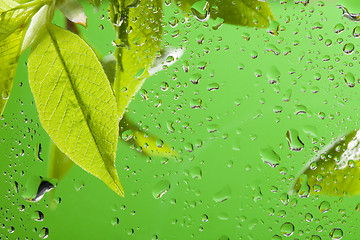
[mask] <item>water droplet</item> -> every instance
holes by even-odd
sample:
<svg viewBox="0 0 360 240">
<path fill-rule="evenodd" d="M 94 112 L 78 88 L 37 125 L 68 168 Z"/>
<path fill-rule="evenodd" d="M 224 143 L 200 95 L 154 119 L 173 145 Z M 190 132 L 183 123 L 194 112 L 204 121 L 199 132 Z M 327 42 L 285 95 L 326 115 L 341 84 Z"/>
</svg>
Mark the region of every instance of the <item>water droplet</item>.
<svg viewBox="0 0 360 240">
<path fill-rule="evenodd" d="M 200 99 L 192 99 L 190 102 L 190 108 L 194 109 L 198 109 L 202 107 L 202 100 Z"/>
<path fill-rule="evenodd" d="M 192 13 L 195 18 L 196 19 L 201 22 L 207 21 L 210 17 L 210 5 L 207 1 L 203 0 L 201 0 L 192 5 L 191 10 Z"/>
<path fill-rule="evenodd" d="M 319 208 L 320 212 L 324 213 L 329 211 L 330 209 L 330 203 L 326 201 L 322 201 L 319 206 Z"/>
<path fill-rule="evenodd" d="M 84 181 L 77 179 L 73 179 L 73 184 L 76 191 L 80 191 L 85 185 Z"/>
<path fill-rule="evenodd" d="M 162 148 L 164 145 L 164 141 L 160 139 L 157 139 L 156 142 L 156 146 L 160 148 Z"/>
<path fill-rule="evenodd" d="M 229 187 L 228 185 L 224 187 L 213 195 L 213 200 L 217 203 L 221 203 L 227 200 L 231 197 L 231 193 L 232 193 L 230 186 Z"/>
<path fill-rule="evenodd" d="M 125 141 L 130 141 L 128 140 L 132 139 L 133 135 L 133 132 L 131 130 L 127 130 L 123 132 L 122 135 L 122 139 Z"/>
<path fill-rule="evenodd" d="M 159 182 L 153 187 L 152 194 L 155 199 L 159 199 L 160 198 L 170 190 L 170 186 L 171 186 L 169 181 L 167 180 L 163 180 Z"/>
<path fill-rule="evenodd" d="M 271 84 L 278 83 L 280 82 L 280 72 L 277 67 L 273 65 L 273 67 L 272 65 L 267 73 L 268 82 Z"/>
<path fill-rule="evenodd" d="M 201 79 L 202 75 L 201 77 L 201 74 L 197 73 L 190 76 L 192 77 L 189 78 L 190 82 L 192 82 L 194 84 L 198 84 L 200 79 Z"/>
<path fill-rule="evenodd" d="M 7 100 L 9 99 L 10 93 L 5 91 L 2 91 L 1 94 L 2 99 Z"/>
<path fill-rule="evenodd" d="M 203 222 L 207 222 L 208 220 L 208 215 L 204 214 L 203 213 L 202 220 Z"/>
<path fill-rule="evenodd" d="M 9 226 L 11 227 L 8 227 L 7 231 L 10 233 L 14 233 L 15 229 L 13 226 Z"/>
<path fill-rule="evenodd" d="M 348 86 L 352 88 L 353 87 L 355 86 L 355 79 L 354 75 L 350 72 L 346 74 L 344 78 L 345 81 Z"/>
<path fill-rule="evenodd" d="M 334 32 L 338 34 L 344 31 L 344 25 L 339 23 L 340 24 L 337 24 L 334 28 Z"/>
<path fill-rule="evenodd" d="M 31 178 L 27 184 L 27 189 L 28 189 L 24 195 L 23 196 L 24 199 L 31 202 L 37 202 L 41 200 L 47 191 L 48 192 L 56 187 L 51 183 L 48 181 L 42 180 L 41 176 L 40 178 Z M 33 193 L 35 190 L 35 184 L 39 184 L 37 188 L 36 195 Z M 40 183 L 38 182 L 41 181 Z"/>
<path fill-rule="evenodd" d="M 49 229 L 45 227 L 43 227 L 40 232 L 39 235 L 40 238 L 42 239 L 46 239 L 48 237 L 49 233 Z"/>
<path fill-rule="evenodd" d="M 355 28 L 354 26 L 353 32 L 353 36 L 356 38 L 360 37 L 360 26 L 356 26 Z"/>
<path fill-rule="evenodd" d="M 224 21 L 225 20 L 219 17 L 218 16 L 215 20 L 213 27 L 212 25 L 213 30 L 217 30 L 218 29 L 223 25 Z"/>
<path fill-rule="evenodd" d="M 148 93 L 145 89 L 141 89 L 139 92 L 140 96 L 145 100 L 148 100 Z"/>
<path fill-rule="evenodd" d="M 310 186 L 308 184 L 308 176 L 306 174 L 302 174 L 301 176 L 300 174 L 299 180 L 300 184 L 300 188 L 298 192 L 299 197 L 303 198 L 307 198 L 310 194 Z"/>
<path fill-rule="evenodd" d="M 333 228 L 335 229 L 332 229 L 330 233 L 330 237 L 333 239 L 342 239 L 343 235 L 343 233 L 342 229 L 338 228 Z"/>
<path fill-rule="evenodd" d="M 304 147 L 304 145 L 299 136 L 299 134 L 297 130 L 293 129 L 289 129 L 286 133 L 286 137 L 289 146 L 292 151 L 301 151 Z"/>
<path fill-rule="evenodd" d="M 142 38 L 138 38 L 134 40 L 134 45 L 139 46 L 140 46 L 144 45 L 147 41 L 148 40 L 144 37 L 140 37 Z"/>
<path fill-rule="evenodd" d="M 201 179 L 202 177 L 202 171 L 200 167 L 194 167 L 190 172 L 191 177 L 194 179 Z"/>
<path fill-rule="evenodd" d="M 354 49 L 354 45 L 352 43 L 348 43 L 344 45 L 343 50 L 345 54 L 349 55 L 353 53 Z"/>
<path fill-rule="evenodd" d="M 348 9 L 347 8 L 340 5 L 338 5 L 336 6 L 340 9 L 342 9 L 343 13 L 343 17 L 344 17 L 352 21 L 360 21 L 360 14 L 358 13 L 349 13 Z"/>
<path fill-rule="evenodd" d="M 135 75 L 135 78 L 138 78 L 145 72 L 145 68 L 140 69 Z"/>
<path fill-rule="evenodd" d="M 162 82 L 160 85 L 160 89 L 163 91 L 167 91 L 169 87 L 168 83 L 166 82 Z"/>
<path fill-rule="evenodd" d="M 308 222 L 311 222 L 313 219 L 313 215 L 311 213 L 307 213 L 305 216 L 305 220 Z"/>
<path fill-rule="evenodd" d="M 295 228 L 293 224 L 289 222 L 285 222 L 280 228 L 280 230 L 284 236 L 291 236 L 294 232 Z"/>
<path fill-rule="evenodd" d="M 25 205 L 21 204 L 19 205 L 18 206 L 18 210 L 22 212 L 23 211 L 25 210 Z"/>
<path fill-rule="evenodd" d="M 178 18 L 177 18 L 173 16 L 173 17 L 170 18 L 168 22 L 171 27 L 174 28 L 177 26 L 179 21 Z"/>
<path fill-rule="evenodd" d="M 111 223 L 114 227 L 115 226 L 119 224 L 119 218 L 118 217 L 114 217 L 113 219 L 112 217 Z"/>
<path fill-rule="evenodd" d="M 39 161 L 43 162 L 43 159 L 41 157 L 42 150 L 42 146 L 40 142 L 37 146 L 37 157 Z"/>
<path fill-rule="evenodd" d="M 268 148 L 261 149 L 259 153 L 263 161 L 273 168 L 274 168 L 279 164 L 281 160 L 279 156 L 271 147 L 266 147 Z"/>
<path fill-rule="evenodd" d="M 44 214 L 40 211 L 35 211 L 31 216 L 32 219 L 36 221 L 43 221 L 44 217 Z"/>
</svg>

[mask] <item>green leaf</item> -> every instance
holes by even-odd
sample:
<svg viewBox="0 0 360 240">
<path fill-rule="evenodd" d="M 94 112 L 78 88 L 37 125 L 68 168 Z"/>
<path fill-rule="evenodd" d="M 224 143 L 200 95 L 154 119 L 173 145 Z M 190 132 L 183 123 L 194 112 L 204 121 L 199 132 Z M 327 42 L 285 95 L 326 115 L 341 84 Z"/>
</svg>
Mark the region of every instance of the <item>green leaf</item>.
<svg viewBox="0 0 360 240">
<path fill-rule="evenodd" d="M 2 41 L 13 33 L 19 28 L 23 28 L 29 22 L 31 18 L 36 12 L 40 7 L 37 5 L 29 5 L 31 6 L 23 5 L 19 5 L 18 3 L 11 1 L 6 1 L 0 0 L 0 41 Z"/>
<path fill-rule="evenodd" d="M 22 44 L 25 34 L 25 29 L 19 29 L 4 40 L 0 41 L 0 95 L 0 115 L 2 114 L 8 99 L 10 95 L 16 71 L 18 59 L 19 58 Z"/>
<path fill-rule="evenodd" d="M 360 193 L 360 131 L 353 131 L 339 138 L 335 141 L 327 146 L 325 148 L 315 159 L 310 161 L 303 171 L 298 176 L 292 189 L 294 191 L 301 197 L 307 197 L 311 194 L 318 195 L 341 196 L 353 196 Z"/>
<path fill-rule="evenodd" d="M 162 3 L 160 0 L 142 1 L 131 1 L 125 2 L 121 0 L 115 1 L 115 0 L 110 3 L 110 16 L 117 33 L 117 39 L 115 42 L 117 48 L 115 52 L 115 58 L 117 62 L 117 69 L 113 88 L 117 99 L 119 116 L 122 116 L 133 97 L 141 87 L 146 78 L 149 77 L 149 71 L 156 56 L 156 54 L 160 49 L 162 34 L 161 20 L 162 14 Z"/>
<path fill-rule="evenodd" d="M 201 0 L 179 0 L 178 2 L 181 8 L 188 13 L 191 12 L 194 16 L 196 18 L 201 21 L 205 21 L 209 16 L 213 19 L 223 19 L 225 23 L 235 25 L 243 26 L 264 28 L 269 26 L 271 20 L 274 20 L 274 17 L 269 6 L 267 2 L 256 0 L 225 0 L 221 1 L 215 0 L 207 0 L 209 1 Z"/>
<path fill-rule="evenodd" d="M 114 191 L 122 197 L 123 192 L 115 166 L 115 158 L 118 140 L 119 118 L 116 109 L 116 101 L 103 69 L 93 50 L 77 35 L 49 23 L 40 43 L 32 47 L 28 62 L 30 87 L 33 93 L 41 124 L 58 148 L 76 164 L 103 181 Z"/>
<path fill-rule="evenodd" d="M 0 0 L 0 12 L 2 12 L 7 11 L 18 6 L 19 4 L 18 2 L 11 0 Z"/>
</svg>

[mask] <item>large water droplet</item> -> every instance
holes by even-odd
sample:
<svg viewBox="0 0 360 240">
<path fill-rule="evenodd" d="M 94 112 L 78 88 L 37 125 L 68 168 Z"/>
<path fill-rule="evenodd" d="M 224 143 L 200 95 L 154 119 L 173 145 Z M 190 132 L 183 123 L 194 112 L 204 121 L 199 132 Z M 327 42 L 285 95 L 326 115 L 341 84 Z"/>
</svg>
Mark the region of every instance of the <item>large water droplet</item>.
<svg viewBox="0 0 360 240">
<path fill-rule="evenodd" d="M 348 86 L 352 88 L 353 87 L 355 86 L 355 79 L 354 75 L 350 72 L 346 74 L 344 78 L 345 81 Z"/>
<path fill-rule="evenodd" d="M 340 9 L 342 9 L 343 13 L 343 17 L 344 17 L 352 21 L 360 21 L 360 14 L 358 13 L 349 13 L 348 9 L 347 8 L 340 5 L 338 5 L 336 6 Z"/>
<path fill-rule="evenodd" d="M 228 200 L 231 196 L 232 191 L 231 190 L 230 186 L 225 186 L 225 187 L 220 190 L 221 191 L 216 192 L 213 196 L 213 200 L 218 203 L 224 202 L 224 201 Z"/>
<path fill-rule="evenodd" d="M 281 227 L 280 230 L 284 236 L 291 236 L 294 232 L 295 228 L 293 224 L 289 222 L 285 222 Z"/>
<path fill-rule="evenodd" d="M 353 53 L 354 49 L 354 45 L 352 43 L 348 43 L 344 45 L 343 50 L 345 54 L 349 55 Z"/>
<path fill-rule="evenodd" d="M 48 237 L 49 233 L 49 229 L 45 227 L 43 227 L 40 232 L 39 235 L 40 238 L 42 239 L 46 239 Z"/>
<path fill-rule="evenodd" d="M 360 26 L 356 26 L 355 28 L 354 26 L 353 32 L 353 36 L 356 38 L 360 37 Z"/>
<path fill-rule="evenodd" d="M 169 181 L 167 180 L 163 180 L 159 182 L 153 187 L 152 194 L 155 199 L 159 199 L 160 198 L 170 190 L 170 186 L 171 186 Z"/>
<path fill-rule="evenodd" d="M 326 201 L 322 201 L 319 206 L 319 211 L 323 213 L 328 212 L 330 209 L 330 203 Z"/>
<path fill-rule="evenodd" d="M 259 153 L 263 161 L 268 164 L 272 167 L 274 168 L 278 165 L 279 165 L 281 159 L 280 159 L 279 155 L 275 152 L 274 151 L 271 147 L 266 147 L 268 148 L 261 149 Z"/>
<path fill-rule="evenodd" d="M 31 216 L 32 219 L 36 221 L 43 221 L 44 217 L 44 214 L 40 211 L 35 211 Z"/>
<path fill-rule="evenodd" d="M 334 27 L 334 32 L 338 34 L 344 31 L 344 25 L 340 23 L 338 24 Z"/>
<path fill-rule="evenodd" d="M 301 151 L 304 147 L 304 145 L 299 136 L 299 134 L 297 130 L 293 129 L 289 129 L 286 133 L 286 138 L 288 142 L 289 146 L 292 151 Z"/>
<path fill-rule="evenodd" d="M 2 94 L 1 95 L 2 99 L 7 100 L 8 100 L 10 95 L 9 92 L 4 91 L 0 93 Z"/>
<path fill-rule="evenodd" d="M 338 228 L 333 228 L 335 229 L 332 229 L 330 233 L 330 237 L 333 239 L 342 239 L 343 235 L 343 233 L 342 229 Z"/>
<path fill-rule="evenodd" d="M 47 192 L 48 192 L 54 188 L 55 188 L 54 184 L 48 181 L 42 179 L 42 177 L 32 177 L 34 178 L 30 178 L 27 183 L 26 191 L 23 196 L 24 199 L 31 202 L 37 202 L 41 200 L 45 194 Z M 36 195 L 35 193 L 36 191 Z"/>
<path fill-rule="evenodd" d="M 207 1 L 203 0 L 201 0 L 192 5 L 191 10 L 192 13 L 196 20 L 203 22 L 208 20 L 210 17 L 210 5 Z"/>
</svg>

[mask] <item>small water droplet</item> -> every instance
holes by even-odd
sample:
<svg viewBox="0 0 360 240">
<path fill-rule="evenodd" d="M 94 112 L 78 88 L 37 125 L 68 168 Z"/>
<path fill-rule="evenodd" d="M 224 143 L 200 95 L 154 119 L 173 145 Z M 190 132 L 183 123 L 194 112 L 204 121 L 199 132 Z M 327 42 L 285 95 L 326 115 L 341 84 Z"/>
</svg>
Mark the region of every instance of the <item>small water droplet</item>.
<svg viewBox="0 0 360 240">
<path fill-rule="evenodd" d="M 2 91 L 1 94 L 2 99 L 7 100 L 9 99 L 10 93 L 5 91 Z"/>
<path fill-rule="evenodd" d="M 128 141 L 133 138 L 133 134 L 132 130 L 127 130 L 122 133 L 122 138 L 124 141 Z"/>
<path fill-rule="evenodd" d="M 357 27 L 354 27 L 353 31 L 353 35 L 355 38 L 359 38 L 360 36 L 360 26 L 355 26 Z"/>
<path fill-rule="evenodd" d="M 114 227 L 115 226 L 119 224 L 119 218 L 118 217 L 114 217 L 113 219 L 112 217 L 111 223 Z"/>
</svg>

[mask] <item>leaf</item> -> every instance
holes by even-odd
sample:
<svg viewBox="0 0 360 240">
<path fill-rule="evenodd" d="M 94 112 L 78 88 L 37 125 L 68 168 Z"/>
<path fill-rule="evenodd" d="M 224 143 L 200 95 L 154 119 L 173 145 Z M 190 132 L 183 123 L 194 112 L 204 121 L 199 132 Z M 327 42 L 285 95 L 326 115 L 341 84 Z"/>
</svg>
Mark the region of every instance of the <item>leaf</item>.
<svg viewBox="0 0 360 240">
<path fill-rule="evenodd" d="M 126 113 L 122 119 L 121 118 L 120 125 L 120 132 L 121 138 L 129 144 L 134 144 L 138 149 L 140 146 L 140 152 L 148 156 L 154 156 L 154 155 L 167 157 L 166 156 L 176 155 L 175 153 L 169 145 L 163 142 L 158 138 L 141 130 L 127 118 Z"/>
<path fill-rule="evenodd" d="M 0 12 L 2 12 L 7 11 L 18 6 L 19 4 L 18 2 L 11 0 L 0 0 Z"/>
<path fill-rule="evenodd" d="M 33 47 L 30 54 L 28 63 L 29 73 L 29 81 L 38 111 L 41 124 L 58 148 L 77 165 L 102 180 L 114 191 L 121 196 L 124 195 L 115 166 L 115 159 L 118 137 L 118 127 L 119 119 L 116 109 L 116 101 L 103 69 L 93 50 L 77 35 L 51 24 L 47 24 L 41 42 Z"/>
<path fill-rule="evenodd" d="M 115 57 L 117 63 L 117 67 L 115 79 L 113 87 L 117 100 L 118 110 L 120 117 L 124 114 L 125 110 L 133 97 L 141 87 L 146 78 L 149 77 L 149 71 L 156 56 L 156 54 L 160 49 L 162 34 L 161 20 L 162 14 L 161 8 L 163 3 L 159 0 L 143 1 L 128 1 L 128 5 L 121 0 L 115 1 L 115 0 L 110 3 L 110 18 L 116 30 L 117 34 Z"/>
<path fill-rule="evenodd" d="M 340 196 L 353 196 L 360 193 L 360 131 L 353 131 L 341 137 L 326 147 L 315 159 L 309 162 L 304 171 L 301 172 L 296 180 L 292 190 L 296 192 L 301 197 L 307 197 L 311 194 L 319 195 Z"/>
<path fill-rule="evenodd" d="M 0 116 L 3 112 L 10 95 L 15 75 L 18 61 L 22 44 L 25 34 L 25 29 L 19 29 L 4 40 L 0 41 L 0 101 Z"/>
<path fill-rule="evenodd" d="M 13 1 L 6 1 L 0 0 L 0 41 L 2 41 L 13 33 L 19 28 L 23 28 L 30 20 L 32 16 L 36 13 L 39 8 L 39 5 L 31 5 L 27 7 L 26 5 L 20 5 Z"/>
<path fill-rule="evenodd" d="M 258 27 L 263 28 L 269 26 L 271 20 L 274 20 L 274 17 L 269 6 L 267 2 L 255 0 L 221 0 L 223 1 L 215 0 L 202 1 L 194 0 L 179 0 L 178 2 L 181 8 L 188 13 L 191 12 L 197 20 L 207 19 L 208 15 L 213 19 L 223 19 L 225 23 L 235 25 L 253 27 Z M 200 16 L 196 15 L 200 14 Z"/>
</svg>

